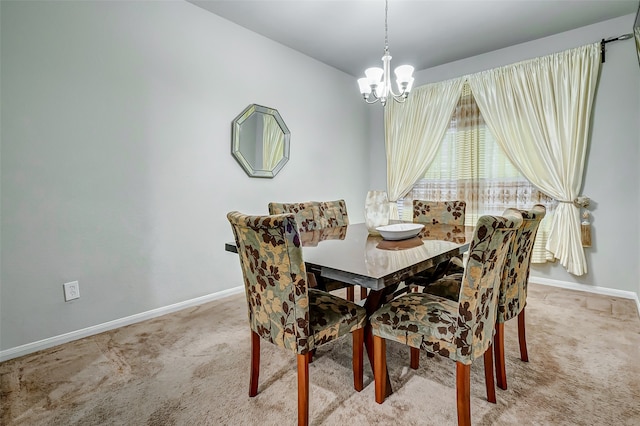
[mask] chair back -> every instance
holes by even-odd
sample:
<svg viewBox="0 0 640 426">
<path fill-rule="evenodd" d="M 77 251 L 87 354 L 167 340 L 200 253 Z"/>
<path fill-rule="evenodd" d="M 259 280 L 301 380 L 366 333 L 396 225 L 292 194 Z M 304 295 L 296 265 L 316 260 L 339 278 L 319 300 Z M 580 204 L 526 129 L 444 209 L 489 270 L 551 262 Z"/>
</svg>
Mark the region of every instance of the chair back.
<svg viewBox="0 0 640 426">
<path fill-rule="evenodd" d="M 324 201 L 319 203 L 319 207 L 321 219 L 322 228 L 330 228 L 346 226 L 349 224 L 348 214 L 345 201 L 341 199 L 340 200 L 330 201 Z"/>
<path fill-rule="evenodd" d="M 535 240 L 539 226 L 546 213 L 546 207 L 538 204 L 527 211 L 523 210 L 520 211 L 523 217 L 523 225 L 516 232 L 510 256 L 505 266 L 504 276 L 502 281 L 498 305 L 498 322 L 504 322 L 517 316 L 526 305 L 527 288 L 530 271 L 531 257 Z"/>
<path fill-rule="evenodd" d="M 269 202 L 269 215 L 288 213 L 293 213 L 298 224 L 298 228 L 299 232 L 309 232 L 322 229 L 347 226 L 349 223 L 347 210 L 345 201 L 341 199 L 340 200 L 319 202 L 315 201 L 288 203 L 283 203 Z"/>
<path fill-rule="evenodd" d="M 466 201 L 441 201 L 413 200 L 413 222 L 439 224 L 464 225 L 465 219 Z"/>
<path fill-rule="evenodd" d="M 249 321 L 251 329 L 265 340 L 299 354 L 303 354 L 314 348 L 313 336 L 310 332 L 309 298 L 306 278 L 307 276 L 294 214 L 287 214 L 267 216 L 251 216 L 235 211 L 227 214 L 235 239 L 242 269 L 248 308 Z"/>
<path fill-rule="evenodd" d="M 274 215 L 288 213 L 294 213 L 299 232 L 308 232 L 322 229 L 320 206 L 319 202 L 308 202 L 282 203 L 270 202 L 268 206 L 270 215 Z"/>
<path fill-rule="evenodd" d="M 512 209 L 508 209 L 503 216 L 494 216 L 486 215 L 480 217 L 475 228 L 469 251 L 469 258 L 465 269 L 461 284 L 458 306 L 457 328 L 454 339 L 457 350 L 456 359 L 466 364 L 470 363 L 476 358 L 484 354 L 492 340 L 496 318 L 498 298 L 504 269 L 508 254 L 517 229 L 522 226 L 523 218 L 519 211 Z"/>
</svg>

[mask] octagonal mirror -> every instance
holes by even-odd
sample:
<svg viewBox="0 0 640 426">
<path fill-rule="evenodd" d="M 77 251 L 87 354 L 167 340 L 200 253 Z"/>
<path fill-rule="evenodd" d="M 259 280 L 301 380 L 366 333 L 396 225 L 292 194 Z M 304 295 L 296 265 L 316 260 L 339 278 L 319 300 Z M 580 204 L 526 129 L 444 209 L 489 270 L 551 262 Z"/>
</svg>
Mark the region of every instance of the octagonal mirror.
<svg viewBox="0 0 640 426">
<path fill-rule="evenodd" d="M 248 175 L 253 177 L 273 178 L 287 162 L 289 157 L 290 132 L 277 110 L 252 103 L 239 115 L 233 120 L 232 129 L 232 154 Z"/>
</svg>

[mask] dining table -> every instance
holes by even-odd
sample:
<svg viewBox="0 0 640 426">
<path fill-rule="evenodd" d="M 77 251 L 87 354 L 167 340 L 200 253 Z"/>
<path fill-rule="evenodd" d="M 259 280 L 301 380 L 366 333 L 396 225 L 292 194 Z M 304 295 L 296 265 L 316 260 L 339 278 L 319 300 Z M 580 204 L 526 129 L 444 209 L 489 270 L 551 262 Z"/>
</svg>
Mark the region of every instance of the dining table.
<svg viewBox="0 0 640 426">
<path fill-rule="evenodd" d="M 372 234 L 364 223 L 356 223 L 341 227 L 327 228 L 299 234 L 303 249 L 303 257 L 308 273 L 316 279 L 320 288 L 325 281 L 337 281 L 349 285 L 360 286 L 369 290 L 363 305 L 369 317 L 385 303 L 392 299 L 405 280 L 467 251 L 473 235 L 473 227 L 456 225 L 434 224 L 425 224 L 415 237 L 398 240 L 385 239 L 376 232 Z M 373 336 L 368 323 L 365 327 L 365 346 L 372 369 L 374 364 L 373 353 Z M 225 243 L 225 250 L 237 253 L 235 242 Z M 391 394 L 392 388 L 387 375 L 387 393 Z M 397 220 L 392 223 L 403 223 Z"/>
</svg>

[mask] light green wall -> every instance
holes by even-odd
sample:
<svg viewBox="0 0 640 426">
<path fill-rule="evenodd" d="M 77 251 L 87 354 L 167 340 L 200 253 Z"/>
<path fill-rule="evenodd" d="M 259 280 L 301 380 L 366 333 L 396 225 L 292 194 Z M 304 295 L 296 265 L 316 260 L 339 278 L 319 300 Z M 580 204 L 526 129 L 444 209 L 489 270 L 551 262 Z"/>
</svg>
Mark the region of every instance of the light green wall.
<svg viewBox="0 0 640 426">
<path fill-rule="evenodd" d="M 362 220 L 361 210 L 368 185 L 367 109 L 358 96 L 353 78 L 186 2 L 1 2 L 1 224 L 0 351 L 243 285 L 237 256 L 224 251 L 224 243 L 233 239 L 226 215 L 229 210 L 266 215 L 268 201 L 297 201 L 345 198 L 352 220 Z M 250 179 L 231 156 L 231 121 L 252 102 L 278 109 L 291 132 L 291 159 L 274 179 Z M 81 299 L 64 303 L 62 283 L 79 280 Z"/>
</svg>

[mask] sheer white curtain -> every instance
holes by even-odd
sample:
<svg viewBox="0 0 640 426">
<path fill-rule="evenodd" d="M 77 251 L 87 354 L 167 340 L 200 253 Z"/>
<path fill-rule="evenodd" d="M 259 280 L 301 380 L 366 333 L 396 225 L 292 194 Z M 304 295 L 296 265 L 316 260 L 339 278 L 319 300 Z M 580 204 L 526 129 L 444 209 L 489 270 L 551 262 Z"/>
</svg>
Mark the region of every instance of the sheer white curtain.
<svg viewBox="0 0 640 426">
<path fill-rule="evenodd" d="M 536 188 L 513 166 L 488 129 L 471 92 L 470 86 L 465 83 L 448 128 L 432 163 L 421 180 L 416 183 L 403 200 L 403 219 L 412 220 L 412 208 L 404 209 L 404 205 L 410 208 L 412 200 L 418 199 L 438 201 L 464 200 L 466 204 L 465 224 L 473 227 L 480 216 L 486 214 L 501 215 L 506 208 L 528 209 L 535 204 L 542 204 L 546 206 L 548 216 L 554 210 L 555 202 Z M 548 232 L 543 227 L 538 230 L 535 245 L 543 248 L 535 252 L 531 263 L 543 263 L 547 261 L 545 250 Z"/>
<path fill-rule="evenodd" d="M 572 202 L 578 195 L 581 188 L 592 107 L 600 65 L 600 53 L 599 42 L 555 54 L 468 76 L 470 86 L 487 125 L 508 157 L 526 178 L 541 190 L 559 201 L 552 223 L 546 248 L 570 273 L 580 276 L 588 271 L 581 241 L 580 220 L 580 210 Z"/>
<path fill-rule="evenodd" d="M 406 194 L 423 175 L 435 156 L 461 92 L 464 79 L 461 78 L 427 85 L 414 89 L 405 103 L 400 104 L 392 101 L 385 107 L 385 139 L 387 162 L 387 188 L 392 218 L 398 218 L 397 200 Z"/>
</svg>

